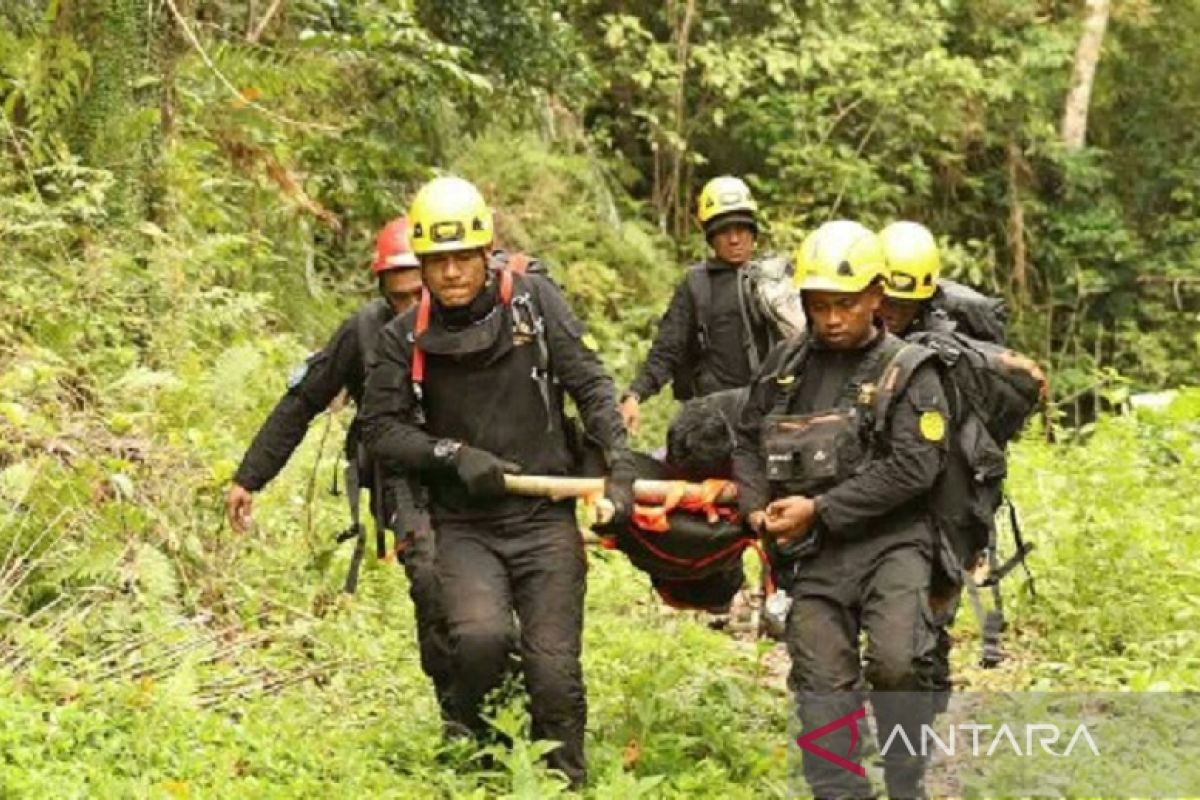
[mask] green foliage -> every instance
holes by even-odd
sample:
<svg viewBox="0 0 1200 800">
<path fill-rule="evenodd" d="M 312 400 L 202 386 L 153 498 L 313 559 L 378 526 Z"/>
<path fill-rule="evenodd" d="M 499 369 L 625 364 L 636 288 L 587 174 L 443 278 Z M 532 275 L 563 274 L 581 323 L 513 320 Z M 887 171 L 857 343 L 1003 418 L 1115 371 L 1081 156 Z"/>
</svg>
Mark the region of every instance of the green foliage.
<svg viewBox="0 0 1200 800">
<path fill-rule="evenodd" d="M 1039 546 L 1030 559 L 1037 581 L 1037 598 L 1022 592 L 1013 593 L 1019 619 L 1018 641 L 1032 656 L 1018 666 L 1021 680 L 1038 689 L 1181 690 L 1194 685 L 1200 664 L 1200 640 L 1193 620 L 1200 595 L 1200 571 L 1196 570 L 1198 531 L 1188 490 L 1200 470 L 1200 448 L 1196 447 L 1200 404 L 1195 389 L 1181 393 L 1165 411 L 1138 410 L 1133 416 L 1103 419 L 1087 430 L 1088 444 L 1055 448 L 1031 441 L 1022 442 L 1013 458 L 1017 470 L 1009 490 L 1023 514 L 1023 525 Z"/>
<path fill-rule="evenodd" d="M 53 33 L 47 23 L 33 38 L 20 37 L 8 29 L 0 29 L 0 97 L 4 98 L 4 112 L 9 131 L 20 130 L 16 138 L 26 167 L 30 169 L 54 163 L 66 155 L 68 146 L 62 132 L 82 94 L 92 61 L 89 54 L 77 46 L 73 39 Z"/>
<path fill-rule="evenodd" d="M 472 70 L 480 74 L 491 75 L 505 91 L 518 95 L 550 90 L 561 96 L 573 97 L 589 90 L 590 79 L 583 47 L 577 32 L 562 14 L 559 3 L 506 0 L 483 2 L 477 0 L 439 0 L 435 2 L 417 2 L 417 16 L 425 28 L 436 37 L 461 48 L 463 56 Z"/>
</svg>

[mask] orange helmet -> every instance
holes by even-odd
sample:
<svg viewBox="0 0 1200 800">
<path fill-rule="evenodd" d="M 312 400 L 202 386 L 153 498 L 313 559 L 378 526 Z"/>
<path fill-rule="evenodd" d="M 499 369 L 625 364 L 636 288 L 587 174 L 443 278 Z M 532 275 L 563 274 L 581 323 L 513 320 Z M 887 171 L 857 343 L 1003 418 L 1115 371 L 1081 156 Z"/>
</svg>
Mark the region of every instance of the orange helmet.
<svg viewBox="0 0 1200 800">
<path fill-rule="evenodd" d="M 391 270 L 413 268 L 419 267 L 419 262 L 410 245 L 410 228 L 407 216 L 400 216 L 388 223 L 379 233 L 376 241 L 375 258 L 372 264 L 372 272 L 377 275 Z"/>
</svg>

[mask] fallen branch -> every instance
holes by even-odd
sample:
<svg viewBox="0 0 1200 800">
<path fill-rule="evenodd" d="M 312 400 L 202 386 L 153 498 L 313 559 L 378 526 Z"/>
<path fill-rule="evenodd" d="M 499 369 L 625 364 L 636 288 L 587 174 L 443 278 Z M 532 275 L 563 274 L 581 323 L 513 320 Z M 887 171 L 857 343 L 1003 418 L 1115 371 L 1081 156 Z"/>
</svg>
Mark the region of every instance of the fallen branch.
<svg viewBox="0 0 1200 800">
<path fill-rule="evenodd" d="M 351 665 L 355 668 L 361 668 L 369 664 L 382 663 L 378 661 L 366 661 L 350 658 L 341 658 L 322 663 L 306 670 L 259 683 L 253 678 L 243 685 L 237 685 L 197 699 L 197 704 L 202 708 L 213 708 L 235 699 L 248 699 L 254 695 L 267 696 L 279 693 L 288 687 L 313 678 L 327 672 L 336 667 Z"/>
</svg>

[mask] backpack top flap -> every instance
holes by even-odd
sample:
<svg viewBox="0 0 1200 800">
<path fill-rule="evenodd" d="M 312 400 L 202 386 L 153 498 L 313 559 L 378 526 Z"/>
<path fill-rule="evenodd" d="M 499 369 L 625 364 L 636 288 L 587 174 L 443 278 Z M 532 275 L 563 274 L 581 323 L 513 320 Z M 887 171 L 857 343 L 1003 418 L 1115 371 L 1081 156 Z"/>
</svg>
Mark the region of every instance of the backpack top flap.
<svg viewBox="0 0 1200 800">
<path fill-rule="evenodd" d="M 939 303 L 945 311 L 958 325 L 963 332 L 974 338 L 1002 345 L 1006 339 L 1008 316 L 1007 306 L 1004 300 L 987 296 L 968 286 L 949 280 L 940 280 L 938 286 Z"/>
<path fill-rule="evenodd" d="M 754 300 L 771 328 L 772 341 L 776 342 L 796 336 L 804 332 L 807 325 L 800 294 L 795 290 L 792 280 L 793 267 L 787 260 L 780 257 L 769 257 L 760 261 L 753 262 L 750 266 L 753 271 Z"/>
<path fill-rule="evenodd" d="M 909 337 L 910 341 L 919 343 L 936 352 L 954 391 L 952 401 L 969 405 L 1000 448 L 1005 447 L 1019 432 L 1040 402 L 1040 385 L 1032 375 L 1005 357 L 1009 352 L 1006 348 L 987 342 L 976 340 L 959 333 L 939 332 L 923 332 Z M 955 420 L 961 420 L 963 409 L 954 409 Z"/>
</svg>

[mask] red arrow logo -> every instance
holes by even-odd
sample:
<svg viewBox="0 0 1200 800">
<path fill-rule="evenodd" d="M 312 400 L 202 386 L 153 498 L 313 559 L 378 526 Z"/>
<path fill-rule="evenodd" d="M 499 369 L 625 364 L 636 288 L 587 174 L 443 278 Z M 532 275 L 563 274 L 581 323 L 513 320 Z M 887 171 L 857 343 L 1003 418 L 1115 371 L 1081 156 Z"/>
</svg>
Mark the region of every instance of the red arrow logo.
<svg viewBox="0 0 1200 800">
<path fill-rule="evenodd" d="M 797 737 L 796 744 L 802 749 L 826 760 L 861 777 L 865 777 L 865 768 L 816 744 L 815 740 L 842 727 L 849 727 L 851 734 L 851 743 L 846 756 L 853 754 L 858 740 L 858 721 L 865 718 L 867 712 L 864 706 L 821 727 Z"/>
</svg>

